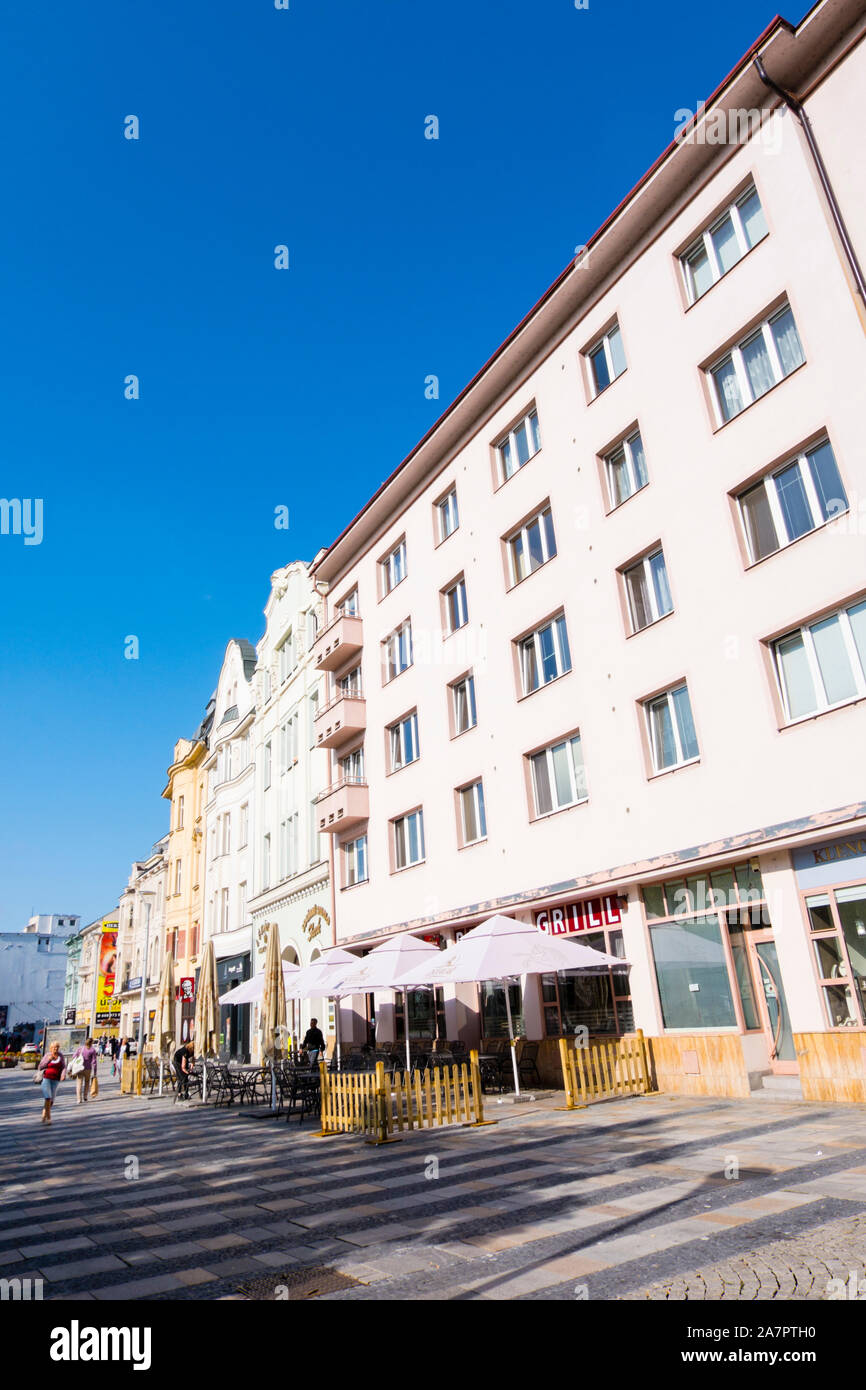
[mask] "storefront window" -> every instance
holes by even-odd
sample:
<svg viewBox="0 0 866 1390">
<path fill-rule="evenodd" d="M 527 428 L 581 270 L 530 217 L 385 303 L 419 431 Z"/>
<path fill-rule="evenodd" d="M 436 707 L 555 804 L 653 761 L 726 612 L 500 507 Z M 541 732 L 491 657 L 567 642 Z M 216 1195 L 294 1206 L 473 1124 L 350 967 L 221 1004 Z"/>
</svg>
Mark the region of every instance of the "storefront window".
<svg viewBox="0 0 866 1390">
<path fill-rule="evenodd" d="M 825 1010 L 830 1027 L 853 1027 L 866 1026 L 866 885 L 855 885 L 808 896 L 806 902 L 816 966 L 822 989 Z"/>
<path fill-rule="evenodd" d="M 729 920 L 728 931 L 734 967 L 736 984 L 743 1013 L 746 1030 L 758 1030 L 762 1027 L 755 995 L 754 984 L 749 964 L 744 932 L 737 923 Z M 735 917 L 737 913 L 731 913 L 730 917 Z"/>
<path fill-rule="evenodd" d="M 424 1039 L 445 1038 L 444 992 L 440 987 L 434 990 L 413 990 L 408 992 L 409 1018 L 409 1039 Z M 395 1041 L 405 1041 L 403 995 L 400 993 L 395 995 Z"/>
<path fill-rule="evenodd" d="M 719 918 L 688 918 L 650 927 L 650 932 L 664 1024 L 668 1028 L 689 1029 L 728 1026 L 736 1026 L 737 1022 L 728 974 Z"/>
<path fill-rule="evenodd" d="M 616 1035 L 633 1031 L 634 1022 L 630 996 L 629 973 L 625 971 L 607 971 L 598 975 L 547 974 L 541 977 L 545 1032 L 547 1037 L 557 1037 L 574 1033 L 576 1029 L 585 1027 L 591 1035 Z M 625 958 L 622 931 L 602 931 L 580 934 L 581 943 L 601 952 Z"/>
<path fill-rule="evenodd" d="M 748 921 L 753 926 L 758 926 L 760 914 L 754 911 L 755 906 L 764 903 L 764 893 L 760 869 L 747 862 L 735 865 L 732 869 L 723 869 L 697 875 L 673 879 L 662 884 L 648 885 L 642 889 L 647 918 L 651 920 L 695 915 L 714 910 L 737 910 L 741 915 L 741 921 Z M 763 925 L 770 926 L 769 919 L 764 908 L 763 913 Z"/>
<path fill-rule="evenodd" d="M 479 991 L 482 1019 L 482 1035 L 489 1038 L 508 1037 L 508 1024 L 505 999 L 505 988 L 501 983 L 494 981 L 485 981 L 480 984 Z M 515 1035 L 525 1033 L 522 996 L 519 984 L 508 985 L 513 1030 Z"/>
</svg>

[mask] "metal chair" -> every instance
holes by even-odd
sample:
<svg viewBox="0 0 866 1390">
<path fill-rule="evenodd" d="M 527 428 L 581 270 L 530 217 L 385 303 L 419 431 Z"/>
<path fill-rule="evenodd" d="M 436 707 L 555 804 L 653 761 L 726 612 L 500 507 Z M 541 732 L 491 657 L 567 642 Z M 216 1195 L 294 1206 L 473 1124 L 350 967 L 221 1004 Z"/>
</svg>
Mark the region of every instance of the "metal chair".
<svg viewBox="0 0 866 1390">
<path fill-rule="evenodd" d="M 534 1084 L 541 1086 L 542 1082 L 537 1065 L 537 1060 L 540 1044 L 536 1042 L 524 1042 L 518 1061 L 518 1075 L 520 1080 L 524 1080 L 524 1074 Z"/>
</svg>

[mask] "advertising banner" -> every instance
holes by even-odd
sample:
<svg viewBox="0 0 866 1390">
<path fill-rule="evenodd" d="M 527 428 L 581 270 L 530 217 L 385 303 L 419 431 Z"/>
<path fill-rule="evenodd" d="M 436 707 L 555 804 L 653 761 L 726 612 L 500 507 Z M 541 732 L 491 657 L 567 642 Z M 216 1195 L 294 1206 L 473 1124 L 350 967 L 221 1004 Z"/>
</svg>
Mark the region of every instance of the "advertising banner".
<svg viewBox="0 0 866 1390">
<path fill-rule="evenodd" d="M 121 1001 L 115 997 L 115 972 L 117 957 L 117 943 L 118 923 L 114 921 L 103 921 L 99 948 L 98 979 L 96 1013 L 95 1021 L 97 1025 L 119 1025 Z"/>
</svg>

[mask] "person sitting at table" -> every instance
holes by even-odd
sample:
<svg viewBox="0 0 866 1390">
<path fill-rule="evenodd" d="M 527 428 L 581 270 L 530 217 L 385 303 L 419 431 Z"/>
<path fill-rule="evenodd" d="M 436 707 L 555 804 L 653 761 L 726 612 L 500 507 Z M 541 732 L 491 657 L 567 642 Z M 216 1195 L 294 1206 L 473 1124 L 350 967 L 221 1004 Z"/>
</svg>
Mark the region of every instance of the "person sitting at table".
<svg viewBox="0 0 866 1390">
<path fill-rule="evenodd" d="M 194 1063 L 194 1043 L 189 1039 L 174 1053 L 173 1060 L 177 1083 L 177 1100 L 189 1100 L 189 1082 Z"/>
<path fill-rule="evenodd" d="M 302 1044 L 302 1049 L 308 1056 L 311 1066 L 315 1066 L 318 1062 L 320 1053 L 324 1053 L 325 1047 L 325 1040 L 321 1030 L 317 1027 L 317 1018 L 312 1018 L 310 1027 L 305 1034 Z"/>
</svg>

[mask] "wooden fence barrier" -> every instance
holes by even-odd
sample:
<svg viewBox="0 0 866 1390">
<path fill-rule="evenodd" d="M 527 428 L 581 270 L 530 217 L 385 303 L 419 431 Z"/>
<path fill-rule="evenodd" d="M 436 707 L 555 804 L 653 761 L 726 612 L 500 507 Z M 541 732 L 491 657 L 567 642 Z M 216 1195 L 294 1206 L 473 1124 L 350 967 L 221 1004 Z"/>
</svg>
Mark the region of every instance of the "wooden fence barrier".
<svg viewBox="0 0 866 1390">
<path fill-rule="evenodd" d="M 643 1032 L 639 1030 L 633 1034 L 613 1041 L 584 1046 L 575 1045 L 570 1048 L 566 1039 L 560 1039 L 559 1046 L 567 1110 L 585 1108 L 591 1101 L 614 1096 L 639 1095 L 649 1094 L 651 1088 Z"/>
<path fill-rule="evenodd" d="M 123 1058 L 121 1069 L 121 1094 L 142 1094 L 139 1062 L 139 1058 Z"/>
<path fill-rule="evenodd" d="M 364 1134 L 368 1142 L 378 1144 L 395 1141 L 395 1132 L 456 1124 L 478 1126 L 492 1122 L 484 1120 L 483 1101 L 477 1051 L 472 1051 L 469 1062 L 427 1069 L 423 1077 L 417 1072 L 411 1077 L 398 1071 L 386 1076 L 383 1062 L 377 1063 L 375 1073 L 329 1074 L 324 1062 L 320 1063 L 322 1136 L 348 1132 Z"/>
</svg>

